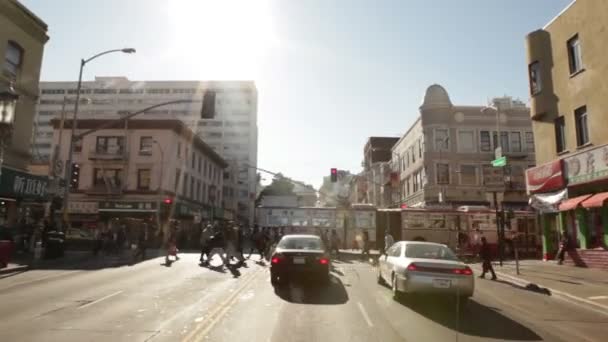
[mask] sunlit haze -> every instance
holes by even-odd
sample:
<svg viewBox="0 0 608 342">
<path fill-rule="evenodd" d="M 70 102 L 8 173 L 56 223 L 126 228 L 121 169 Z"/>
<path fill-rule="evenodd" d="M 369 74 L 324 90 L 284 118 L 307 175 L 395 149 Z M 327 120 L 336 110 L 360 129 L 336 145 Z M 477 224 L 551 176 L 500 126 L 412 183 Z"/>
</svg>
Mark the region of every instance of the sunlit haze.
<svg viewBox="0 0 608 342">
<path fill-rule="evenodd" d="M 259 91 L 258 125 L 259 129 L 259 166 L 318 186 L 331 167 L 358 172 L 363 156 L 363 146 L 368 136 L 401 136 L 414 121 L 424 91 L 429 84 L 440 83 L 446 88 L 455 104 L 481 104 L 494 96 L 510 95 L 527 101 L 527 86 L 524 40 L 526 34 L 542 26 L 568 4 L 570 0 L 466 1 L 327 1 L 321 0 L 289 1 L 117 0 L 97 1 L 57 0 L 22 0 L 24 4 L 47 22 L 51 39 L 46 46 L 41 80 L 76 80 L 79 59 L 106 49 L 127 46 L 137 48 L 137 54 L 126 56 L 109 56 L 87 66 L 84 77 L 123 75 L 133 80 L 255 79 Z"/>
</svg>

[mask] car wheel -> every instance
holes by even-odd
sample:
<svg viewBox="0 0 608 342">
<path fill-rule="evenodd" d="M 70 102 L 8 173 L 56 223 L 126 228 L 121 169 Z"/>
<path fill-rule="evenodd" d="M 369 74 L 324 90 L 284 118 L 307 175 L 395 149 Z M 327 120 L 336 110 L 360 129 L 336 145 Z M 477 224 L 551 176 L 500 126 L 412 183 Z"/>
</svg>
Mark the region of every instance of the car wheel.
<svg viewBox="0 0 608 342">
<path fill-rule="evenodd" d="M 397 278 L 394 274 L 392 277 L 391 283 L 391 287 L 394 301 L 395 300 L 399 300 L 403 298 L 401 291 L 398 290 L 397 285 Z"/>
</svg>

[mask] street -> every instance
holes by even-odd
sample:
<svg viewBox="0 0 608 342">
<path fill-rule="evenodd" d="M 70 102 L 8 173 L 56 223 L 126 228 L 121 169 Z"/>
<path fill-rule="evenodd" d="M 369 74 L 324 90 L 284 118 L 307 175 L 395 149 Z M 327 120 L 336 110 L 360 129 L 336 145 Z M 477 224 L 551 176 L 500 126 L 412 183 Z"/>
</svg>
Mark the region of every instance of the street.
<svg viewBox="0 0 608 342">
<path fill-rule="evenodd" d="M 270 285 L 268 267 L 252 260 L 259 260 L 256 254 L 247 262 L 247 266 L 234 271 L 198 267 L 198 254 L 183 254 L 180 260 L 166 268 L 163 258 L 154 258 L 130 267 L 36 270 L 0 278 L 0 340 L 9 341 L 246 341 L 483 341 L 491 340 L 556 341 L 601 341 L 608 331 L 608 317 L 583 307 L 542 294 L 525 290 L 507 282 L 477 279 L 475 295 L 460 318 L 451 304 L 425 300 L 397 302 L 392 299 L 390 289 L 377 284 L 374 267 L 364 262 L 349 260 L 334 260 L 331 284 L 326 287 L 292 284 L 275 289 Z"/>
</svg>

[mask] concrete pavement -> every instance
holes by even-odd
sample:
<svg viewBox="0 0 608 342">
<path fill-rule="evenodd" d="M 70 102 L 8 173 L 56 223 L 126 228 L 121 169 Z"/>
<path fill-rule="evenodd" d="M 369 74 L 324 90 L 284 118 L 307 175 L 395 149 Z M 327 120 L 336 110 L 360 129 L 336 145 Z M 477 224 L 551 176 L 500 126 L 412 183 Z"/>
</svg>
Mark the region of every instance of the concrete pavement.
<svg viewBox="0 0 608 342">
<path fill-rule="evenodd" d="M 189 254 L 167 268 L 160 257 L 136 265 L 92 270 L 34 270 L 0 280 L 0 340 L 9 341 L 243 341 L 476 341 L 498 340 L 602 341 L 608 329 L 608 317 L 572 304 L 518 288 L 507 282 L 477 281 L 476 294 L 462 316 L 457 315 L 454 306 L 448 303 L 421 301 L 395 302 L 388 288 L 376 284 L 374 268 L 368 264 L 353 260 L 335 261 L 330 286 L 322 287 L 294 283 L 276 289 L 271 286 L 267 267 L 249 260 L 248 267 L 231 272 L 202 268 L 197 265 L 197 255 Z"/>
</svg>

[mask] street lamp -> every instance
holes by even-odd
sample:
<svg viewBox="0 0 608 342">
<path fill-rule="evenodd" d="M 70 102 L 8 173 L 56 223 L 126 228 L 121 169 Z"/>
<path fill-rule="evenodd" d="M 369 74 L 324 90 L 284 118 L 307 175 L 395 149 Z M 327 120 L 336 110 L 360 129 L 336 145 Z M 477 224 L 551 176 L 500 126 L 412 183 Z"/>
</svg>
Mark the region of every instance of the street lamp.
<svg viewBox="0 0 608 342">
<path fill-rule="evenodd" d="M 81 59 L 80 66 L 79 75 L 76 92 L 76 97 L 74 107 L 74 112 L 72 121 L 71 134 L 65 176 L 64 194 L 63 203 L 63 215 L 62 229 L 66 230 L 63 225 L 68 223 L 67 213 L 69 201 L 69 192 L 70 182 L 68 180 L 70 177 L 72 172 L 73 152 L 77 122 L 77 118 L 79 106 L 82 83 L 82 77 L 84 66 L 88 63 L 97 58 L 107 54 L 119 52 L 130 54 L 137 52 L 134 48 L 124 48 L 122 49 L 118 49 L 108 50 L 97 54 L 87 59 Z"/>
<path fill-rule="evenodd" d="M 5 146 L 9 144 L 12 136 L 12 132 L 14 125 L 16 105 L 19 95 L 15 92 L 11 83 L 4 89 L 0 93 L 0 175 L 1 177 Z"/>
</svg>

